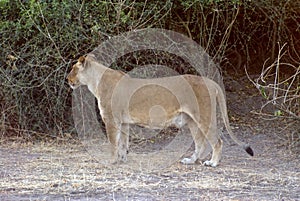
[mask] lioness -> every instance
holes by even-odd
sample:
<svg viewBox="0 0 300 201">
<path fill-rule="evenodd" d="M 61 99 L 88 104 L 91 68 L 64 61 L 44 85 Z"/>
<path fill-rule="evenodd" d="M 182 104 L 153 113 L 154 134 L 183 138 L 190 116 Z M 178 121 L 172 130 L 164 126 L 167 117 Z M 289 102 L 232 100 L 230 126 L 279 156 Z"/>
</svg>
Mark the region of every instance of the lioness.
<svg viewBox="0 0 300 201">
<path fill-rule="evenodd" d="M 150 79 L 142 79 L 132 78 L 122 72 L 108 68 L 97 62 L 94 55 L 90 54 L 85 57 L 80 57 L 77 63 L 73 67 L 67 78 L 70 86 L 74 89 L 81 85 L 86 85 L 91 92 L 97 99 L 101 116 L 106 126 L 106 130 L 109 141 L 112 146 L 114 162 L 123 162 L 127 160 L 127 153 L 129 146 L 129 137 L 128 133 L 130 124 L 137 124 L 151 128 L 162 128 L 174 124 L 179 127 L 187 125 L 192 135 L 195 145 L 195 151 L 191 157 L 182 159 L 181 162 L 185 164 L 190 164 L 195 163 L 205 149 L 208 141 L 212 148 L 212 155 L 211 160 L 204 162 L 204 165 L 215 167 L 220 161 L 223 142 L 217 132 L 216 117 L 216 104 L 218 103 L 221 111 L 225 126 L 232 139 L 239 145 L 245 149 L 247 153 L 253 156 L 253 152 L 250 146 L 238 140 L 230 129 L 225 98 L 222 90 L 219 85 L 210 79 L 194 75 L 184 75 L 169 77 Z"/>
</svg>

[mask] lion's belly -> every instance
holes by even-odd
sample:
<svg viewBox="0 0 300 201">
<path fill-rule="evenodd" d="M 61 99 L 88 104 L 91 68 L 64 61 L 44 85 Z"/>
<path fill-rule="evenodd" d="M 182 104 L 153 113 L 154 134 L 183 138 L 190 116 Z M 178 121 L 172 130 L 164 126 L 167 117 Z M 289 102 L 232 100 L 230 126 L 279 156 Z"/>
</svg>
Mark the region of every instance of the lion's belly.
<svg viewBox="0 0 300 201">
<path fill-rule="evenodd" d="M 147 128 L 154 129 L 160 129 L 168 127 L 172 125 L 173 127 L 173 125 L 179 128 L 180 128 L 186 124 L 188 117 L 186 114 L 182 113 L 178 113 L 170 117 L 166 116 L 167 115 L 160 113 L 162 112 L 156 112 L 158 113 L 153 112 L 152 114 L 150 113 L 149 117 L 141 118 L 133 116 L 132 116 L 129 123 L 134 124 L 136 124 Z"/>
</svg>

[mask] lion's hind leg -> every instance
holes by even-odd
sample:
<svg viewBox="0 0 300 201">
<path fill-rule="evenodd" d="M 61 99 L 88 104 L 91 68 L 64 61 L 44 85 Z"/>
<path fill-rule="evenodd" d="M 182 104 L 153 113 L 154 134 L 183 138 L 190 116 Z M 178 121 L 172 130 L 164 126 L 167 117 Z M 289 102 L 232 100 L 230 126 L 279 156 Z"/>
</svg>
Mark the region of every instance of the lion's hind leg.
<svg viewBox="0 0 300 201">
<path fill-rule="evenodd" d="M 191 157 L 187 158 L 183 158 L 181 161 L 181 163 L 186 164 L 194 164 L 200 157 L 207 147 L 208 146 L 207 141 L 204 136 L 200 129 L 198 127 L 196 123 L 192 120 L 191 119 L 188 123 L 188 126 L 193 138 L 195 145 L 195 150 Z"/>
<path fill-rule="evenodd" d="M 208 166 L 215 167 L 217 166 L 221 158 L 222 147 L 223 143 L 222 139 L 219 138 L 215 144 L 213 146 L 211 143 L 211 145 L 213 149 L 212 156 L 211 160 L 207 161 L 204 162 L 204 165 Z"/>
<path fill-rule="evenodd" d="M 223 141 L 222 140 L 217 132 L 217 128 L 216 119 L 213 119 L 207 130 L 206 135 L 205 137 L 210 144 L 212 148 L 212 156 L 210 160 L 204 162 L 204 165 L 208 166 L 215 167 L 217 166 L 221 158 L 222 149 L 223 145 Z M 211 117 L 214 118 L 214 117 L 215 116 Z"/>
</svg>

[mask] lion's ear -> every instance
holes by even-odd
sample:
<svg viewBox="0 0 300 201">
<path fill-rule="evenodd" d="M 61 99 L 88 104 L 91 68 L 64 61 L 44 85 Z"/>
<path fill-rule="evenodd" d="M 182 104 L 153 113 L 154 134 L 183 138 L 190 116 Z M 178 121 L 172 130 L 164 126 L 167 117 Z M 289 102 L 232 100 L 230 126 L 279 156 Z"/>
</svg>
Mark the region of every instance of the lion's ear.
<svg viewBox="0 0 300 201">
<path fill-rule="evenodd" d="M 85 57 L 84 56 L 80 56 L 80 59 L 79 57 L 78 62 L 82 63 L 83 64 L 85 60 Z"/>
<path fill-rule="evenodd" d="M 84 69 L 84 67 L 85 57 L 83 56 L 81 56 L 78 60 L 77 64 L 76 64 L 78 68 L 80 71 Z"/>
</svg>

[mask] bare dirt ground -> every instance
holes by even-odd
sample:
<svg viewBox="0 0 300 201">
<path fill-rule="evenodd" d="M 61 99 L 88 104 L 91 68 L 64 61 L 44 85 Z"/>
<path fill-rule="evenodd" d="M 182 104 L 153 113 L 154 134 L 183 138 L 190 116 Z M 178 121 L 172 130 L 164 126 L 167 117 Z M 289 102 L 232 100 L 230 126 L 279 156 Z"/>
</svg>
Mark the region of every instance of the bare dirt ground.
<svg viewBox="0 0 300 201">
<path fill-rule="evenodd" d="M 233 200 L 300 200 L 300 180 L 299 147 L 291 148 L 289 137 L 300 126 L 286 127 L 290 124 L 281 119 L 270 121 L 264 120 L 252 111 L 258 111 L 263 101 L 256 91 L 249 89 L 239 81 L 226 80 L 225 85 L 229 86 L 227 94 L 231 124 L 237 136 L 245 141 L 250 143 L 255 153 L 255 157 L 250 157 L 239 147 L 232 142 L 225 133 L 223 159 L 217 168 L 206 167 L 201 164 L 189 165 L 183 165 L 178 162 L 167 168 L 159 171 L 149 172 L 128 169 L 121 165 L 103 166 L 93 159 L 79 141 L 72 139 L 68 142 L 22 143 L 22 139 L 13 142 L 2 138 L 0 149 L 0 200 Z"/>
</svg>

